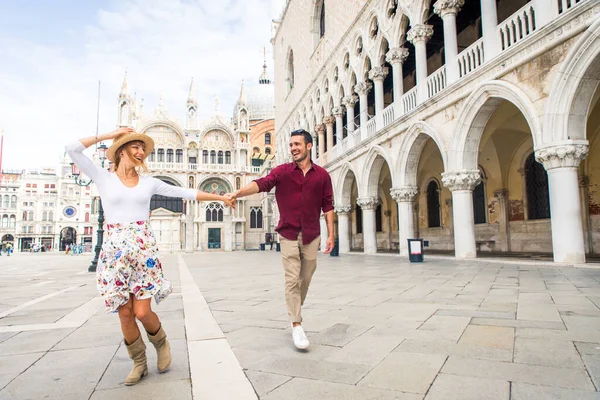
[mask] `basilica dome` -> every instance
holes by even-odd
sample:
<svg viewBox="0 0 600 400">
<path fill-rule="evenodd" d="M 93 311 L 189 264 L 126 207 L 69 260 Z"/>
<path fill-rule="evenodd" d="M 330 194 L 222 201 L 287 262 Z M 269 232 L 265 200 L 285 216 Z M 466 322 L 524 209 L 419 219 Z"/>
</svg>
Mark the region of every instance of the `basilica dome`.
<svg viewBox="0 0 600 400">
<path fill-rule="evenodd" d="M 266 61 L 263 67 L 263 71 L 259 78 L 257 85 L 246 87 L 242 81 L 240 96 L 236 104 L 233 117 L 233 122 L 237 124 L 238 112 L 242 107 L 247 109 L 249 116 L 249 120 L 257 120 L 274 119 L 274 87 L 273 83 L 269 77 L 267 70 Z"/>
</svg>

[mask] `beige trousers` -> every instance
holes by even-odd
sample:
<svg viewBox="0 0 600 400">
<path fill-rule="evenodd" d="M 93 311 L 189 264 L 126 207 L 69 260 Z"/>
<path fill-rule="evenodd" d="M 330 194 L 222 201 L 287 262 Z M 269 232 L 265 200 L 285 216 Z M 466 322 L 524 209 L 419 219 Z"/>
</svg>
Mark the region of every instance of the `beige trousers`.
<svg viewBox="0 0 600 400">
<path fill-rule="evenodd" d="M 285 296 L 290 322 L 302 322 L 301 311 L 301 307 L 304 303 L 312 277 L 316 269 L 316 263 L 320 238 L 318 237 L 307 245 L 302 245 L 302 233 L 300 233 L 297 240 L 289 240 L 280 236 L 281 250 L 284 271 L 285 273 Z"/>
</svg>

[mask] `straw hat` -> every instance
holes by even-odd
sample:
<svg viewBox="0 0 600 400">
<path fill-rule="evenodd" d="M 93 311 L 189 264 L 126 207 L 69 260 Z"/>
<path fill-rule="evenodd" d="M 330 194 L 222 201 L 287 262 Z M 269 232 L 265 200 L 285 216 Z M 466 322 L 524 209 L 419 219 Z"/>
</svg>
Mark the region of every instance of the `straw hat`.
<svg viewBox="0 0 600 400">
<path fill-rule="evenodd" d="M 121 136 L 117 139 L 113 141 L 112 145 L 108 148 L 107 153 L 107 157 L 109 161 L 114 162 L 116 154 L 119 148 L 125 144 L 135 141 L 142 141 L 145 145 L 145 151 L 144 158 L 148 157 L 154 148 L 154 143 L 153 139 L 149 136 L 145 134 L 139 133 L 133 133 L 129 134 L 125 134 Z"/>
</svg>

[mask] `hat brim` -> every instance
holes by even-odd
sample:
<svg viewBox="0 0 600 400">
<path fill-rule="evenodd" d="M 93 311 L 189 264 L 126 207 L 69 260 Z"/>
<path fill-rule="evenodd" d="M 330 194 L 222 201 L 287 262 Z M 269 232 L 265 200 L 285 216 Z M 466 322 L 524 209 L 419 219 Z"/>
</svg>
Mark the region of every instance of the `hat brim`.
<svg viewBox="0 0 600 400">
<path fill-rule="evenodd" d="M 112 145 L 108 148 L 107 153 L 107 157 L 109 161 L 114 162 L 115 160 L 116 153 L 120 147 L 130 142 L 139 141 L 143 142 L 145 146 L 144 159 L 146 159 L 154 149 L 154 143 L 153 139 L 149 136 L 145 134 L 139 133 L 133 133 L 131 134 L 127 134 L 115 141 L 113 141 Z"/>
</svg>

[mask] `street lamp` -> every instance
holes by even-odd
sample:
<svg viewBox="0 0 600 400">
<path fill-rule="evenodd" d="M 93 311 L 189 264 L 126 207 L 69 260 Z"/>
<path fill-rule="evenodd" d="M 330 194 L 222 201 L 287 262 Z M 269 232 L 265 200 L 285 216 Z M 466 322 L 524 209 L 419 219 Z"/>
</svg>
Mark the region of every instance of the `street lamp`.
<svg viewBox="0 0 600 400">
<path fill-rule="evenodd" d="M 104 215 L 101 200 L 98 196 L 98 218 L 97 241 L 95 248 L 95 256 L 88 269 L 88 272 L 94 272 L 96 271 L 99 255 L 103 242 L 103 231 Z M 91 178 L 88 182 L 80 178 L 80 171 L 74 163 L 70 163 L 72 170 L 72 175 L 76 184 L 79 186 L 89 186 L 93 182 Z M 102 144 L 97 148 L 98 157 L 101 162 L 102 169 L 104 167 L 104 163 L 106 159 L 106 152 L 108 148 L 106 145 Z"/>
</svg>

